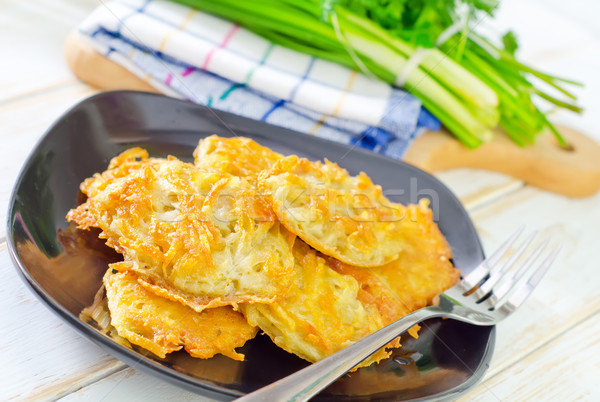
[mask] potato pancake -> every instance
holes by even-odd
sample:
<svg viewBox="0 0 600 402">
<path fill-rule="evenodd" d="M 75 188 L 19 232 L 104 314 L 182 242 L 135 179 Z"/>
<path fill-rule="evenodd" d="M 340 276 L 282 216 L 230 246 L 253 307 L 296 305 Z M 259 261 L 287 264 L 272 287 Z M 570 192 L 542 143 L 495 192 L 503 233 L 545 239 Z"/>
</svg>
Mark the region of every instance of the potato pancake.
<svg viewBox="0 0 600 402">
<path fill-rule="evenodd" d="M 224 177 L 216 173 L 202 171 L 192 165 L 173 158 L 165 159 L 148 158 L 142 150 L 129 150 L 113 160 L 108 170 L 85 181 L 81 190 L 88 195 L 87 201 L 69 212 L 66 218 L 76 222 L 82 230 L 94 225 L 101 228 L 109 246 L 124 255 L 129 267 L 155 284 L 166 283 L 197 302 L 188 304 L 199 311 L 208 306 L 233 305 L 243 302 L 269 302 L 286 293 L 293 280 L 294 270 L 291 246 L 294 236 L 280 226 L 271 208 L 244 179 L 232 176 Z M 198 297 L 206 302 L 197 304 Z"/>
<path fill-rule="evenodd" d="M 381 187 L 374 184 L 364 172 L 354 177 L 336 164 L 329 162 L 314 162 L 292 155 L 278 161 L 271 169 L 262 172 L 258 179 L 258 185 L 261 192 L 270 196 L 277 217 L 288 229 L 314 248 L 325 254 L 352 265 L 369 267 L 382 265 L 397 258 L 405 243 L 400 234 L 405 213 L 402 205 L 392 203 L 383 196 Z"/>
<path fill-rule="evenodd" d="M 402 236 L 405 246 L 398 259 L 383 266 L 369 269 L 381 280 L 398 296 L 402 304 L 411 311 L 433 304 L 437 296 L 457 283 L 460 278 L 460 271 L 455 268 L 451 260 L 452 256 L 452 250 L 437 225 L 433 220 L 433 215 L 426 200 L 422 200 L 418 205 L 411 205 L 407 210 L 407 218 L 403 220 L 402 229 Z"/>
<path fill-rule="evenodd" d="M 332 354 L 382 327 L 384 323 L 375 304 L 363 304 L 358 300 L 359 284 L 352 276 L 340 274 L 329 267 L 326 261 L 300 239 L 296 239 L 293 250 L 296 264 L 296 285 L 281 299 L 269 304 L 244 304 L 239 306 L 250 324 L 258 326 L 281 348 L 311 362 L 315 362 Z M 388 356 L 389 354 L 383 348 L 360 366 L 367 366 Z M 399 346 L 398 339 L 388 346 Z"/>
<path fill-rule="evenodd" d="M 145 290 L 138 282 L 137 275 L 131 272 L 115 273 L 109 268 L 103 280 L 106 290 L 112 326 L 116 328 L 118 335 L 162 358 L 167 354 L 184 348 L 191 356 L 206 359 L 220 353 L 233 359 L 243 361 L 245 356 L 234 349 L 240 347 L 255 336 L 258 328 L 249 325 L 244 317 L 230 306 L 207 309 L 200 313 L 182 304 L 165 299 Z"/>
<path fill-rule="evenodd" d="M 452 252 L 444 237 L 433 220 L 432 212 L 428 207 L 428 202 L 424 200 L 417 205 L 410 205 L 406 208 L 407 216 L 403 221 L 402 236 L 405 246 L 398 259 L 383 266 L 367 268 L 356 268 L 326 256 L 330 266 L 340 273 L 354 277 L 360 283 L 363 299 L 371 299 L 378 306 L 386 324 L 396 320 L 418 309 L 432 304 L 435 297 L 458 282 L 460 274 L 459 270 L 455 269 L 451 262 Z"/>
<path fill-rule="evenodd" d="M 277 160 L 281 159 L 284 156 L 275 152 L 268 148 L 262 146 L 248 138 L 242 137 L 224 138 L 213 135 L 199 141 L 199 143 L 193 154 L 196 166 L 204 170 L 221 172 L 244 178 L 253 182 L 262 170 L 267 169 L 273 166 Z"/>
</svg>

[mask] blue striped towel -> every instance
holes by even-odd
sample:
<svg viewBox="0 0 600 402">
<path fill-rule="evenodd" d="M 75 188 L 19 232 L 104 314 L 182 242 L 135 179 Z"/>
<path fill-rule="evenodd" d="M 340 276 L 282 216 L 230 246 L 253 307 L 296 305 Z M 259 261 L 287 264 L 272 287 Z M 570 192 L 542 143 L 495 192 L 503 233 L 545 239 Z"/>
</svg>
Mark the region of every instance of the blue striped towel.
<svg viewBox="0 0 600 402">
<path fill-rule="evenodd" d="M 230 22 L 175 3 L 156 0 L 120 0 L 102 3 L 80 26 L 78 31 L 93 48 L 140 77 L 165 94 L 290 129 L 344 143 L 353 144 L 400 159 L 413 139 L 425 129 L 439 130 L 439 122 L 423 108 L 419 100 L 407 92 L 339 65 L 278 46 Z"/>
</svg>

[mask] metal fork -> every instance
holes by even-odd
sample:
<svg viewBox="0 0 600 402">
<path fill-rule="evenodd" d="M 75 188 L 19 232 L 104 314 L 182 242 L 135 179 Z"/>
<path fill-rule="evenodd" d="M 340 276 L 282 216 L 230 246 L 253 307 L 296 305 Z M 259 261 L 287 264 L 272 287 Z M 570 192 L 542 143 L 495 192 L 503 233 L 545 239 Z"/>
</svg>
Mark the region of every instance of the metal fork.
<svg viewBox="0 0 600 402">
<path fill-rule="evenodd" d="M 460 282 L 440 295 L 438 304 L 420 309 L 396 321 L 342 350 L 289 376 L 236 400 L 239 401 L 306 401 L 321 390 L 401 334 L 416 324 L 427 319 L 437 317 L 447 317 L 472 324 L 485 326 L 494 325 L 515 311 L 533 291 L 556 258 L 560 247 L 555 247 L 536 269 L 531 269 L 548 244 L 548 239 L 530 253 L 526 260 L 519 266 L 509 270 L 522 257 L 534 238 L 536 233 L 531 234 L 507 259 L 508 251 L 525 228 L 521 227 L 510 237 L 488 258 L 479 265 Z"/>
</svg>

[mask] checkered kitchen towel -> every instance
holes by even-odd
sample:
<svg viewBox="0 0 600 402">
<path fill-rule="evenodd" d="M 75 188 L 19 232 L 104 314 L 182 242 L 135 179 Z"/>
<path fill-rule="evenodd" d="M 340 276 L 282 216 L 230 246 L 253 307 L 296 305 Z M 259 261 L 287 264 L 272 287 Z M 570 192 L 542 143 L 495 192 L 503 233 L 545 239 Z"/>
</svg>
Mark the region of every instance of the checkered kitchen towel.
<svg viewBox="0 0 600 402">
<path fill-rule="evenodd" d="M 283 127 L 349 144 L 356 144 L 400 159 L 413 139 L 425 128 L 434 130 L 439 128 L 439 122 L 422 107 L 418 99 L 406 92 L 341 66 L 276 45 L 228 21 L 168 1 L 148 0 L 120 0 L 102 3 L 79 27 L 79 31 L 92 47 L 145 80 L 165 94 Z"/>
</svg>

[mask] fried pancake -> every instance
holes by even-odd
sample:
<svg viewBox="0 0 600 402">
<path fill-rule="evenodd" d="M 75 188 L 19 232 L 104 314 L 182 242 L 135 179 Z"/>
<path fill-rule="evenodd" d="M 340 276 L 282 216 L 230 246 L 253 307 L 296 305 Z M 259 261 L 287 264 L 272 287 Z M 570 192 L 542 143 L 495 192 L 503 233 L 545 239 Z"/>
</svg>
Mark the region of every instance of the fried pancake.
<svg viewBox="0 0 600 402">
<path fill-rule="evenodd" d="M 109 269 L 103 279 L 106 290 L 111 319 L 111 325 L 115 327 L 119 335 L 125 338 L 132 343 L 140 346 L 163 358 L 169 353 L 179 350 L 183 347 L 191 356 L 206 359 L 220 353 L 233 359 L 243 361 L 244 356 L 234 349 L 242 346 L 256 335 L 257 328 L 249 325 L 243 316 L 228 306 L 205 310 L 199 313 L 184 305 L 159 297 L 148 291 L 138 283 L 138 278 L 133 272 L 114 273 Z"/>
<path fill-rule="evenodd" d="M 428 207 L 428 203 L 424 200 L 417 205 L 411 205 L 406 208 L 407 216 L 402 223 L 402 235 L 405 245 L 397 260 L 382 266 L 369 268 L 358 268 L 352 267 L 331 258 L 327 258 L 331 267 L 341 274 L 350 275 L 356 279 L 361 287 L 360 297 L 371 300 L 379 309 L 387 324 L 420 308 L 433 304 L 435 297 L 458 282 L 460 273 L 451 263 L 452 252 L 447 242 L 433 219 L 432 212 Z"/>
<path fill-rule="evenodd" d="M 372 306 L 376 308 L 382 319 L 383 325 L 386 325 L 409 313 L 406 307 L 392 290 L 373 271 L 380 267 L 370 268 L 360 268 L 348 265 L 328 256 L 321 255 L 327 262 L 328 266 L 340 274 L 349 276 L 355 279 L 359 286 L 357 298 L 364 306 Z"/>
<path fill-rule="evenodd" d="M 423 200 L 417 205 L 412 205 L 407 208 L 407 217 L 403 221 L 402 230 L 405 246 L 398 259 L 381 267 L 371 268 L 372 272 L 385 283 L 399 298 L 402 303 L 410 312 L 434 303 L 436 297 L 444 291 L 457 283 L 460 278 L 460 271 L 455 268 L 451 260 L 452 256 L 452 251 L 445 238 L 434 221 L 432 212 L 428 205 L 428 201 Z"/>
<path fill-rule="evenodd" d="M 277 217 L 288 229 L 314 248 L 325 254 L 352 265 L 369 267 L 382 265 L 396 259 L 403 248 L 404 243 L 400 235 L 405 208 L 401 205 L 391 203 L 383 196 L 381 187 L 374 184 L 364 172 L 352 178 L 346 170 L 331 162 L 314 162 L 292 155 L 278 161 L 271 169 L 262 172 L 258 179 L 258 186 L 261 192 L 270 196 Z"/>
<path fill-rule="evenodd" d="M 104 283 L 102 285 L 94 296 L 93 304 L 84 308 L 79 315 L 79 318 L 83 321 L 97 328 L 113 340 L 118 343 L 126 347 L 131 347 L 131 343 L 126 339 L 118 334 L 117 330 L 111 323 L 111 318 Z"/>
<path fill-rule="evenodd" d="M 291 288 L 285 297 L 270 304 L 245 304 L 239 306 L 251 325 L 257 325 L 281 348 L 311 362 L 319 361 L 382 327 L 384 323 L 375 304 L 363 304 L 358 300 L 359 283 L 349 275 L 342 275 L 331 269 L 323 258 L 301 240 L 297 238 L 293 249 L 296 265 L 296 287 Z M 383 348 L 360 366 L 366 366 L 389 355 Z M 399 347 L 398 339 L 388 346 Z"/>
<path fill-rule="evenodd" d="M 164 159 L 147 158 L 143 150 L 129 150 L 113 160 L 108 170 L 82 183 L 82 191 L 88 195 L 88 201 L 68 213 L 67 219 L 74 221 L 83 229 L 93 226 L 100 227 L 108 245 L 123 255 L 130 268 L 157 286 L 169 286 L 178 290 L 183 302 L 194 299 L 187 304 L 200 312 L 204 308 L 246 302 L 269 302 L 286 293 L 293 280 L 294 270 L 291 246 L 294 236 L 280 226 L 269 204 L 257 195 L 253 187 L 245 180 L 234 176 L 224 177 L 217 173 L 204 171 L 174 158 Z"/>
<path fill-rule="evenodd" d="M 251 139 L 243 137 L 225 138 L 213 135 L 199 141 L 198 145 L 194 152 L 195 165 L 204 170 L 228 173 L 235 176 L 243 177 L 252 182 L 253 182 L 261 171 L 269 168 L 275 164 L 275 162 L 284 156 L 260 145 Z"/>
</svg>

